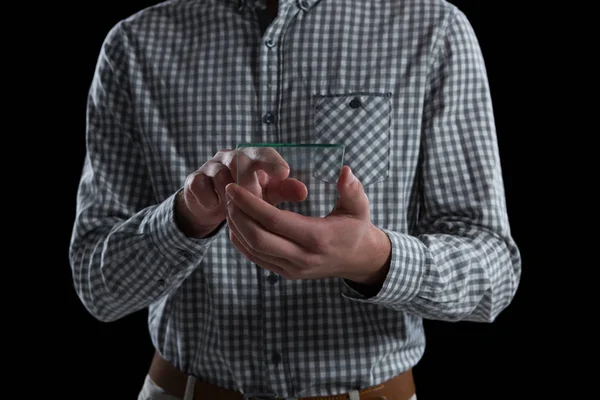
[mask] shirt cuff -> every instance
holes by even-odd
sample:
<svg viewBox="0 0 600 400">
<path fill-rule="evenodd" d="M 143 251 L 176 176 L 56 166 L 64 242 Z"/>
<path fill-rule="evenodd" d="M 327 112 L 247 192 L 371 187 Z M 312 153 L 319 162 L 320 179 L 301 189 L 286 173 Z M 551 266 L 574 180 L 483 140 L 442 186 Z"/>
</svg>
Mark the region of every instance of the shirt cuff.
<svg viewBox="0 0 600 400">
<path fill-rule="evenodd" d="M 172 265 L 183 269 L 189 266 L 196 265 L 193 261 L 203 256 L 212 243 L 223 229 L 224 223 L 210 237 L 201 239 L 191 238 L 187 237 L 178 227 L 176 223 L 174 214 L 175 200 L 178 193 L 175 193 L 158 206 L 152 216 L 149 222 L 151 236 L 154 243 L 165 259 L 172 263 Z"/>
<path fill-rule="evenodd" d="M 379 304 L 395 308 L 411 301 L 420 291 L 426 264 L 426 253 L 423 243 L 415 237 L 383 229 L 382 230 L 389 236 L 392 246 L 392 252 L 389 271 L 381 288 L 377 294 L 371 297 L 354 289 L 345 281 L 343 281 L 342 296 L 358 302 Z"/>
</svg>

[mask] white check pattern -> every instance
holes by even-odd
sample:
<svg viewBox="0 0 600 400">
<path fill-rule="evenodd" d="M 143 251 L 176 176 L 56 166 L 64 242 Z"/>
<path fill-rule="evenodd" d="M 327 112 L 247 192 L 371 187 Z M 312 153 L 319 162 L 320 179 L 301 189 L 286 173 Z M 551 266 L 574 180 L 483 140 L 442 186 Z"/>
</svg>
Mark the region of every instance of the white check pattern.
<svg viewBox="0 0 600 400">
<path fill-rule="evenodd" d="M 203 0 L 173 0 L 145 9 L 118 23 L 105 37 L 89 93 L 86 158 L 80 184 L 70 254 L 75 288 L 87 310 L 101 321 L 112 321 L 149 306 L 149 329 L 154 346 L 177 367 L 206 381 L 241 392 L 273 392 L 282 397 L 335 394 L 380 383 L 417 364 L 426 347 L 421 319 L 491 321 L 512 301 L 521 273 L 520 253 L 510 234 L 491 101 L 484 63 L 475 34 L 463 12 L 442 0 L 281 0 L 278 16 L 262 36 L 256 15 L 265 1 Z M 247 261 L 230 243 L 226 224 L 216 236 L 203 240 L 187 239 L 173 221 L 174 194 L 182 187 L 185 177 L 219 151 L 245 142 L 345 143 L 345 161 L 362 181 L 370 201 L 373 222 L 388 234 L 393 246 L 390 272 L 380 292 L 370 298 L 340 279 L 301 281 L 268 278 L 270 273 Z M 274 115 L 271 123 L 262 122 L 267 111 Z"/>
</svg>

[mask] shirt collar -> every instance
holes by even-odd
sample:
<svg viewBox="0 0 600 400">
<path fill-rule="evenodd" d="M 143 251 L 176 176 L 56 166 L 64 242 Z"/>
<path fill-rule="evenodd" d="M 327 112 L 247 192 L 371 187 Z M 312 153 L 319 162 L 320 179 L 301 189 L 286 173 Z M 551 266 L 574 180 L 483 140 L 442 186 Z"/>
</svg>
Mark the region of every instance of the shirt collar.
<svg viewBox="0 0 600 400">
<path fill-rule="evenodd" d="M 237 8 L 242 9 L 245 7 L 260 8 L 266 8 L 266 0 L 217 0 L 220 1 L 230 3 L 237 7 Z M 279 0 L 280 5 L 288 3 L 296 3 L 298 7 L 305 11 L 307 11 L 311 8 L 321 0 Z"/>
</svg>

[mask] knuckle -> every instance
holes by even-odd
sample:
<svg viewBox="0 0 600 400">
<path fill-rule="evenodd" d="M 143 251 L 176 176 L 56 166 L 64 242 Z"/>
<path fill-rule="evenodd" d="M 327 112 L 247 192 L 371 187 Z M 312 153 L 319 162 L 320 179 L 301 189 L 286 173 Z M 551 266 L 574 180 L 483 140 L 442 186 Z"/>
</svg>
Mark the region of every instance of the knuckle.
<svg viewBox="0 0 600 400">
<path fill-rule="evenodd" d="M 213 179 L 218 183 L 222 185 L 226 185 L 227 183 L 231 182 L 231 174 L 228 168 L 224 166 L 222 166 L 215 171 Z"/>
<path fill-rule="evenodd" d="M 262 169 L 262 164 L 261 160 L 251 160 L 249 164 L 249 169 L 252 171 L 257 171 Z"/>
<path fill-rule="evenodd" d="M 320 258 L 317 255 L 310 253 L 304 255 L 301 262 L 301 267 L 300 265 L 299 271 L 303 273 L 312 269 L 313 268 L 318 267 L 320 262 Z"/>
<path fill-rule="evenodd" d="M 218 167 L 219 167 L 220 163 L 211 159 L 206 162 L 201 166 L 197 172 L 201 172 L 207 176 L 213 176 Z"/>
<path fill-rule="evenodd" d="M 269 247 L 268 243 L 267 242 L 262 236 L 256 235 L 252 235 L 252 238 L 249 243 L 252 249 L 256 252 L 261 254 L 266 253 Z"/>
<path fill-rule="evenodd" d="M 185 183 L 185 188 L 187 188 L 193 191 L 196 191 L 203 188 L 205 185 L 206 175 L 203 173 L 197 171 L 187 176 Z"/>
<path fill-rule="evenodd" d="M 220 149 L 214 154 L 213 159 L 217 159 L 219 160 L 228 155 L 228 154 L 232 151 L 228 149 Z"/>
<path fill-rule="evenodd" d="M 218 160 L 220 163 L 229 167 L 235 157 L 235 150 L 223 149 L 224 150 L 219 150 L 215 156 L 213 158 L 214 160 Z"/>
<path fill-rule="evenodd" d="M 326 236 L 322 234 L 320 230 L 315 230 L 307 234 L 306 238 L 308 247 L 314 252 L 318 254 L 326 253 L 329 246 L 328 240 L 327 240 Z"/>
<path fill-rule="evenodd" d="M 243 148 L 242 150 L 236 149 L 237 150 L 233 150 L 230 155 L 232 162 L 237 162 L 237 161 L 243 154 Z"/>
</svg>

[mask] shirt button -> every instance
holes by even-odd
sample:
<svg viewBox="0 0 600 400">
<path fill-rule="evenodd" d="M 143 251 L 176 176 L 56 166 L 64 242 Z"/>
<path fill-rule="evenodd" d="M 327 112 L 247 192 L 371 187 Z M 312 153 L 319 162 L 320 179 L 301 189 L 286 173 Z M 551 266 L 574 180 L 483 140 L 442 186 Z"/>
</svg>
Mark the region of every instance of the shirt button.
<svg viewBox="0 0 600 400">
<path fill-rule="evenodd" d="M 263 122 L 266 124 L 270 124 L 275 122 L 275 117 L 273 113 L 272 112 L 268 112 L 264 114 L 263 118 Z"/>
<path fill-rule="evenodd" d="M 161 288 L 164 287 L 166 282 L 164 281 L 166 280 L 161 278 L 157 280 L 157 283 Z"/>
<path fill-rule="evenodd" d="M 270 274 L 267 278 L 268 282 L 273 285 L 277 283 L 279 281 L 280 277 L 276 274 Z"/>
<path fill-rule="evenodd" d="M 350 108 L 355 109 L 361 107 L 362 103 L 359 97 L 355 97 L 354 100 L 353 98 L 349 104 Z"/>
<path fill-rule="evenodd" d="M 271 38 L 269 38 L 265 41 L 265 45 L 269 48 L 271 48 L 275 46 L 275 40 Z"/>
<path fill-rule="evenodd" d="M 273 351 L 271 359 L 274 364 L 278 364 L 282 361 L 282 357 L 280 353 L 276 351 Z"/>
<path fill-rule="evenodd" d="M 310 8 L 311 5 L 309 1 L 307 0 L 300 0 L 299 3 L 300 8 L 306 11 Z"/>
</svg>

